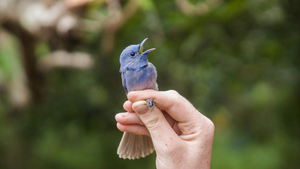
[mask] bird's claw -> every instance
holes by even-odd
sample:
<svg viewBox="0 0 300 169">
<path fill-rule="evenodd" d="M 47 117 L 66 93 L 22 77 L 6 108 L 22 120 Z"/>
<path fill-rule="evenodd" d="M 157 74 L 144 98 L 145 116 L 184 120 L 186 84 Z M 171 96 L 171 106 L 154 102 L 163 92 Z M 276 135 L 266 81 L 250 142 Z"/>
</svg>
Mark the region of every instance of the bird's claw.
<svg viewBox="0 0 300 169">
<path fill-rule="evenodd" d="M 151 108 L 151 111 L 153 111 L 153 109 L 155 106 L 155 104 L 152 99 L 148 99 L 146 100 L 147 102 L 147 107 Z"/>
</svg>

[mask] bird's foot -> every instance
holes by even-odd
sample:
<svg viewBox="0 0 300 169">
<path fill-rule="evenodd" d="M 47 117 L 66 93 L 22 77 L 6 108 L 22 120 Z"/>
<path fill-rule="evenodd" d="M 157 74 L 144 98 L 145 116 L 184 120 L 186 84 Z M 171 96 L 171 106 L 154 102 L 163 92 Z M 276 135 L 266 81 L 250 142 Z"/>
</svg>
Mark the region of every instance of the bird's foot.
<svg viewBox="0 0 300 169">
<path fill-rule="evenodd" d="M 155 104 L 152 99 L 148 99 L 146 100 L 147 102 L 147 107 L 151 108 L 151 111 L 153 111 L 153 109 L 155 106 Z"/>
</svg>

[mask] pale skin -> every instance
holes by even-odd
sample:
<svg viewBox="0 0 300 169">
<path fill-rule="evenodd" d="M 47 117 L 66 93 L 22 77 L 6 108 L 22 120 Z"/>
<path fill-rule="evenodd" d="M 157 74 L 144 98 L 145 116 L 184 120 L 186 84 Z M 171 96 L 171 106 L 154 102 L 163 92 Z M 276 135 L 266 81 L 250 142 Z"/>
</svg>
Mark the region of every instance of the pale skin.
<svg viewBox="0 0 300 169">
<path fill-rule="evenodd" d="M 136 91 L 128 93 L 128 101 L 125 102 L 123 106 L 127 113 L 120 113 L 115 116 L 117 123 L 117 128 L 121 131 L 131 132 L 131 133 L 151 136 L 155 149 L 157 155 L 156 160 L 156 167 L 159 169 L 179 169 L 183 168 L 196 169 L 210 169 L 211 156 L 214 133 L 214 125 L 211 120 L 206 117 L 196 110 L 192 104 L 174 90 L 164 91 L 145 90 L 143 91 Z M 152 99 L 156 106 L 152 109 L 147 107 L 146 99 Z"/>
</svg>

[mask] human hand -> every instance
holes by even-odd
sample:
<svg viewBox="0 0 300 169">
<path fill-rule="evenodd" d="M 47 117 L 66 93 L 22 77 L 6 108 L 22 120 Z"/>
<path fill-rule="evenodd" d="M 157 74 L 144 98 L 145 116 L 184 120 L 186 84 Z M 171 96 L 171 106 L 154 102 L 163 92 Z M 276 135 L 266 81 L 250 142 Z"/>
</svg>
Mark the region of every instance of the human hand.
<svg viewBox="0 0 300 169">
<path fill-rule="evenodd" d="M 170 168 L 174 169 L 179 168 L 187 168 L 192 169 L 197 168 L 206 169 L 210 168 L 211 155 L 214 132 L 214 126 L 212 121 L 197 111 L 192 104 L 175 91 L 168 91 L 162 92 L 151 90 L 146 90 L 142 91 L 136 91 L 128 93 L 128 101 L 125 102 L 123 106 L 127 113 L 120 113 L 116 115 L 117 126 L 119 130 L 129 132 L 136 134 L 151 136 L 157 154 L 156 163 L 157 169 Z M 156 105 L 152 112 L 147 106 L 146 99 L 152 99 Z"/>
</svg>

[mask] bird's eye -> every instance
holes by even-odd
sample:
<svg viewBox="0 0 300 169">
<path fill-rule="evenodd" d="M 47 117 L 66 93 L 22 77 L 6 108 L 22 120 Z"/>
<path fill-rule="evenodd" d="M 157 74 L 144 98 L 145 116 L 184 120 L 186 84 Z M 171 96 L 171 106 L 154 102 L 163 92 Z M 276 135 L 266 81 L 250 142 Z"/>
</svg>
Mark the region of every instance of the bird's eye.
<svg viewBox="0 0 300 169">
<path fill-rule="evenodd" d="M 130 55 L 133 56 L 136 54 L 133 52 L 131 52 Z"/>
</svg>

